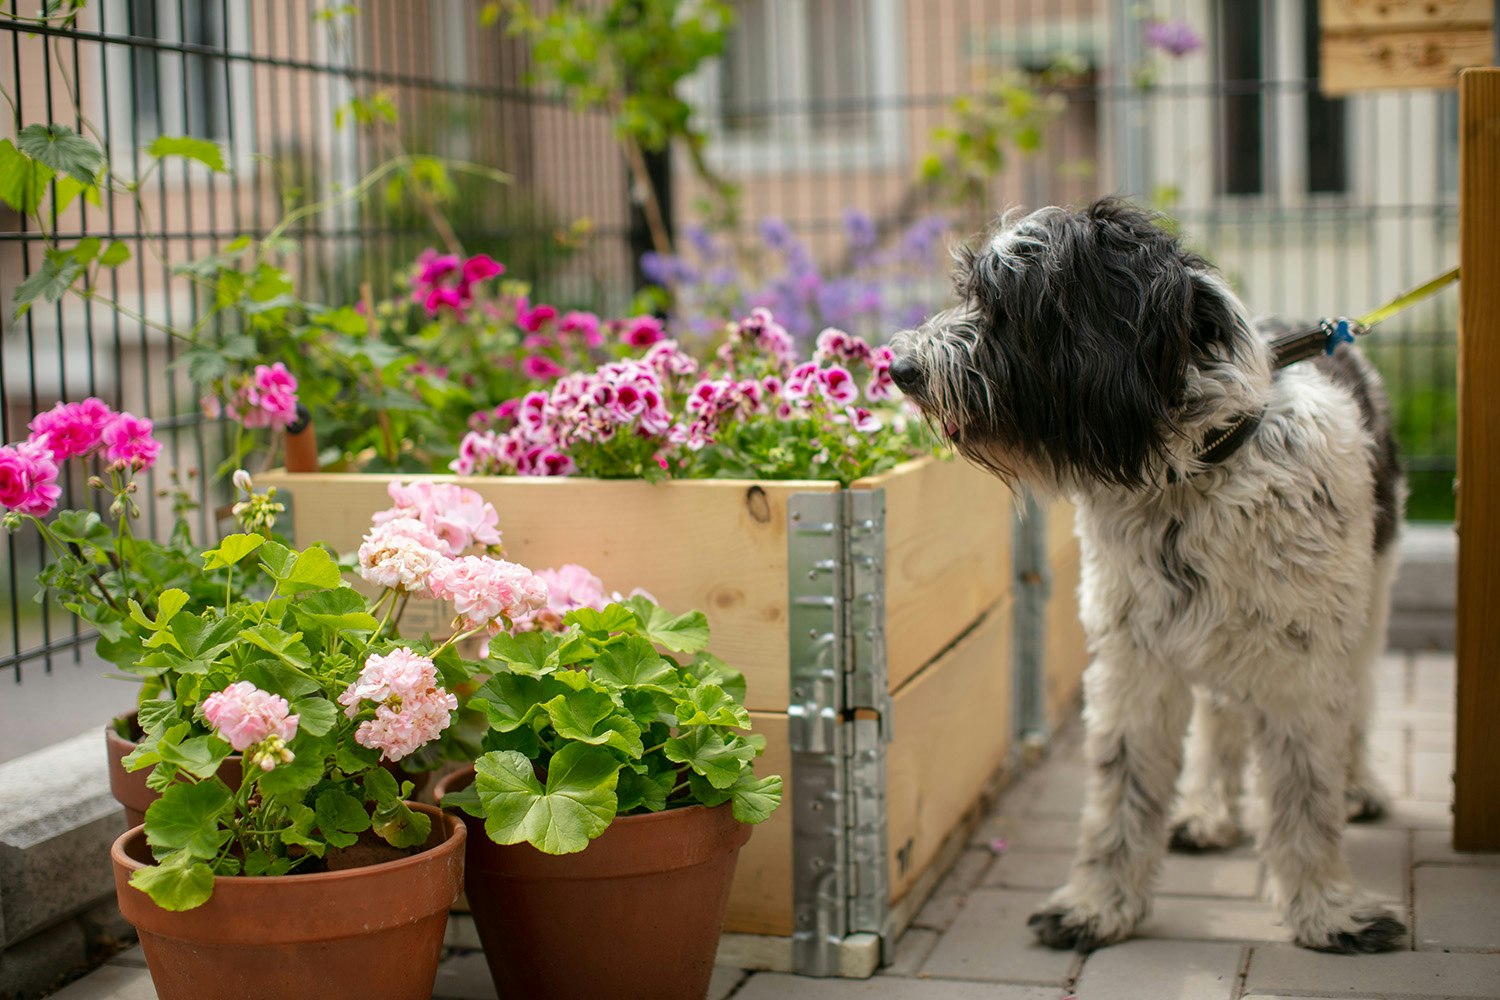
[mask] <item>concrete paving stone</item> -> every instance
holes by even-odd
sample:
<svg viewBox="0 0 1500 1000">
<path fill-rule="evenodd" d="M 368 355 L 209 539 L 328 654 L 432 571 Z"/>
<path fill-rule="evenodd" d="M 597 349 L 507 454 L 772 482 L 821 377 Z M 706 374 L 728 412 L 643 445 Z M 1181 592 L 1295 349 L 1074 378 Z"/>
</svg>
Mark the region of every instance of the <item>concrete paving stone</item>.
<svg viewBox="0 0 1500 1000">
<path fill-rule="evenodd" d="M 449 954 L 439 966 L 433 990 L 433 1000 L 496 1000 L 498 994 L 492 979 L 482 951 L 467 950 Z"/>
<path fill-rule="evenodd" d="M 1286 944 L 1253 948 L 1248 968 L 1245 996 L 1286 994 L 1349 997 L 1365 995 L 1490 1000 L 1500 995 L 1500 955 L 1456 954 L 1399 951 L 1373 955 L 1348 956 L 1319 953 Z"/>
<path fill-rule="evenodd" d="M 1413 751 L 1412 756 L 1412 797 L 1419 800 L 1445 802 L 1452 801 L 1454 789 L 1453 782 L 1454 757 L 1452 752 L 1438 751 Z"/>
<path fill-rule="evenodd" d="M 1240 945 L 1181 941 L 1133 940 L 1098 951 L 1088 957 L 1074 990 L 1077 1000 L 1233 1000 L 1243 949 Z"/>
<path fill-rule="evenodd" d="M 1343 842 L 1346 860 L 1355 883 L 1361 890 L 1381 900 L 1404 906 L 1406 902 L 1410 864 L 1408 857 L 1409 847 L 1409 835 L 1407 831 L 1354 824 L 1345 828 Z"/>
<path fill-rule="evenodd" d="M 1029 797 L 1018 804 L 1023 815 L 1038 817 L 1050 817 L 1076 820 L 1082 809 L 1089 770 L 1085 763 L 1051 762 L 1034 774 Z"/>
<path fill-rule="evenodd" d="M 1455 717 L 1452 711 L 1419 710 L 1414 708 L 1399 709 L 1379 712 L 1379 724 L 1383 726 L 1401 725 L 1410 727 L 1413 731 L 1443 734 L 1452 734 L 1455 730 Z"/>
<path fill-rule="evenodd" d="M 137 944 L 115 955 L 109 960 L 109 964 L 140 968 L 146 968 L 146 961 L 142 947 Z"/>
<path fill-rule="evenodd" d="M 994 854 L 989 848 L 969 848 L 960 855 L 953 867 L 938 884 L 913 921 L 913 925 L 941 930 L 945 930 L 963 906 L 967 893 L 978 884 L 993 862 Z"/>
<path fill-rule="evenodd" d="M 1076 957 L 1072 952 L 1053 950 L 1038 944 L 1026 924 L 1027 918 L 1048 898 L 1046 893 L 985 889 L 975 889 L 920 970 L 931 977 L 1061 986 L 1065 982 Z"/>
<path fill-rule="evenodd" d="M 1413 879 L 1416 946 L 1418 950 L 1500 950 L 1500 868 L 1420 866 L 1413 871 Z M 1500 994 L 1500 977 L 1494 982 Z"/>
<path fill-rule="evenodd" d="M 722 965 L 715 967 L 710 983 L 706 1000 L 724 1000 L 734 994 L 750 974 L 745 970 Z"/>
<path fill-rule="evenodd" d="M 157 1000 L 157 995 L 148 972 L 143 968 L 134 968 L 112 965 L 106 965 L 50 995 L 50 1000 Z"/>
<path fill-rule="evenodd" d="M 1458 852 L 1453 849 L 1451 831 L 1417 830 L 1414 834 L 1414 864 L 1473 865 L 1485 867 L 1500 866 L 1500 853 L 1480 853 Z"/>
<path fill-rule="evenodd" d="M 900 937 L 895 946 L 892 963 L 888 966 L 880 970 L 878 974 L 901 977 L 915 976 L 941 937 L 938 932 L 927 928 L 911 927 Z"/>
<path fill-rule="evenodd" d="M 1210 941 L 1287 941 L 1289 936 L 1276 908 L 1267 901 L 1252 899 L 1222 899 L 1206 897 L 1158 896 L 1154 902 L 1152 913 L 1137 935 L 1146 938 Z"/>
<path fill-rule="evenodd" d="M 931 979 L 907 979 L 878 976 L 868 980 L 817 979 L 774 973 L 756 973 L 733 995 L 735 1000 L 1057 1000 L 1066 994 L 1060 987 L 1042 987 Z"/>
<path fill-rule="evenodd" d="M 1391 807 L 1386 816 L 1377 824 L 1373 824 L 1373 828 L 1390 828 L 1447 831 L 1452 829 L 1452 813 L 1451 802 L 1410 799 L 1396 799 L 1391 802 Z"/>
<path fill-rule="evenodd" d="M 1026 889 L 1051 891 L 1064 884 L 1070 876 L 1073 852 L 1018 850 L 1008 850 L 997 859 L 984 878 L 982 885 L 992 888 Z"/>
<path fill-rule="evenodd" d="M 1009 849 L 1025 849 L 1062 852 L 1075 850 L 1080 828 L 1076 819 L 1054 819 L 1048 818 L 1026 819 L 1013 815 L 998 812 L 989 817 L 977 827 L 972 843 L 977 846 L 987 847 L 997 838 L 1005 838 Z"/>
<path fill-rule="evenodd" d="M 1412 733 L 1412 750 L 1417 751 L 1441 751 L 1451 754 L 1455 753 L 1455 733 L 1438 733 L 1426 731 Z"/>
<path fill-rule="evenodd" d="M 1193 855 L 1169 853 L 1164 861 L 1157 886 L 1158 893 L 1171 895 L 1255 898 L 1258 894 L 1261 881 L 1260 863 L 1256 859 L 1216 854 Z"/>
<path fill-rule="evenodd" d="M 1315 996 L 1299 995 L 1295 997 L 1257 993 L 1244 994 L 1242 1000 L 1388 1000 L 1388 998 L 1371 995 L 1349 995 L 1341 994 L 1337 996 L 1330 994 Z"/>
</svg>

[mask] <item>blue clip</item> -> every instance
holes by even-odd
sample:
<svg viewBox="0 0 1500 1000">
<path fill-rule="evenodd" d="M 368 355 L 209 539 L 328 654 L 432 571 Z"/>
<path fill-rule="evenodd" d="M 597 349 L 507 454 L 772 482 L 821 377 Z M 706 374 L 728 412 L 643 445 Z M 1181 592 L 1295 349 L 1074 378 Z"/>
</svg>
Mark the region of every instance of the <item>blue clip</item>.
<svg viewBox="0 0 1500 1000">
<path fill-rule="evenodd" d="M 1343 316 L 1330 323 L 1325 320 L 1324 327 L 1327 333 L 1326 354 L 1332 356 L 1340 344 L 1352 344 L 1355 339 L 1351 330 L 1351 321 Z"/>
</svg>

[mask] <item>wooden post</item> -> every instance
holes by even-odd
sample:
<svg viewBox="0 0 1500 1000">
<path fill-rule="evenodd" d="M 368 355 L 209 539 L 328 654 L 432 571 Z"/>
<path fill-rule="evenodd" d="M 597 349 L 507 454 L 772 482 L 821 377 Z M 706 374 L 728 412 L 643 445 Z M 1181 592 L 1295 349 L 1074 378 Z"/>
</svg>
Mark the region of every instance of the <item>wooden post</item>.
<svg viewBox="0 0 1500 1000">
<path fill-rule="evenodd" d="M 1500 851 L 1500 702 L 1500 68 L 1466 69 L 1460 76 L 1460 175 L 1459 179 L 1460 257 L 1458 511 L 1457 723 L 1455 772 L 1454 847 L 1459 850 Z"/>
</svg>

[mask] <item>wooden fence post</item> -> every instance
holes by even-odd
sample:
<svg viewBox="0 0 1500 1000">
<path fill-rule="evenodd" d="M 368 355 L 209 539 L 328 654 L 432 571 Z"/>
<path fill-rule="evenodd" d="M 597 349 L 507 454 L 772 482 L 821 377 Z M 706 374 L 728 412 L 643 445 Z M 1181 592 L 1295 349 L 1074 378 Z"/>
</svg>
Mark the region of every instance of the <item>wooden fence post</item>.
<svg viewBox="0 0 1500 1000">
<path fill-rule="evenodd" d="M 1457 723 L 1455 769 L 1454 846 L 1457 850 L 1500 851 L 1500 646 L 1500 67 L 1463 70 L 1459 84 L 1460 176 L 1459 180 L 1460 258 L 1458 512 Z"/>
</svg>

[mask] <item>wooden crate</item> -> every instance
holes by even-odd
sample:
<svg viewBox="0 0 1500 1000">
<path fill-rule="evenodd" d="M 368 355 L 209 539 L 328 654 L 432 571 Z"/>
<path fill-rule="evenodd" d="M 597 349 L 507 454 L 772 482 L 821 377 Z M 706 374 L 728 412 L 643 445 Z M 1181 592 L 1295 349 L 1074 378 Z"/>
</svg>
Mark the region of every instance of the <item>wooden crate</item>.
<svg viewBox="0 0 1500 1000">
<path fill-rule="evenodd" d="M 678 481 L 662 483 L 473 476 L 461 481 L 497 507 L 507 557 L 537 569 L 575 561 L 594 571 L 610 589 L 644 588 L 670 609 L 702 608 L 709 617 L 713 651 L 745 673 L 754 725 L 769 741 L 759 770 L 786 776 L 786 802 L 773 818 L 758 828 L 741 856 L 726 927 L 733 960 L 766 967 L 807 969 L 796 957 L 798 769 L 794 763 L 791 622 L 798 581 L 790 568 L 792 500 L 799 495 L 842 496 L 836 484 L 819 481 Z M 1008 756 L 1011 744 L 1011 534 L 1014 505 L 1002 483 L 960 462 L 922 459 L 853 485 L 849 493 L 878 494 L 884 503 L 882 663 L 889 702 L 846 716 L 884 714 L 895 739 L 883 746 L 884 786 L 879 825 L 885 844 L 884 908 L 902 902 L 941 858 L 944 844 Z M 292 536 L 299 545 L 323 540 L 341 552 L 355 549 L 373 513 L 389 506 L 386 475 L 272 473 L 256 477 L 258 486 L 276 485 L 289 500 Z M 862 956 L 842 970 L 867 975 L 870 963 Z"/>
<path fill-rule="evenodd" d="M 1048 508 L 1046 523 L 1046 551 L 1051 590 L 1045 613 L 1044 638 L 1045 661 L 1044 678 L 1048 726 L 1055 727 L 1068 718 L 1075 709 L 1081 694 L 1082 674 L 1089 661 L 1086 639 L 1079 617 L 1078 590 L 1080 579 L 1079 543 L 1073 531 L 1074 509 L 1066 500 L 1056 500 Z"/>
</svg>

